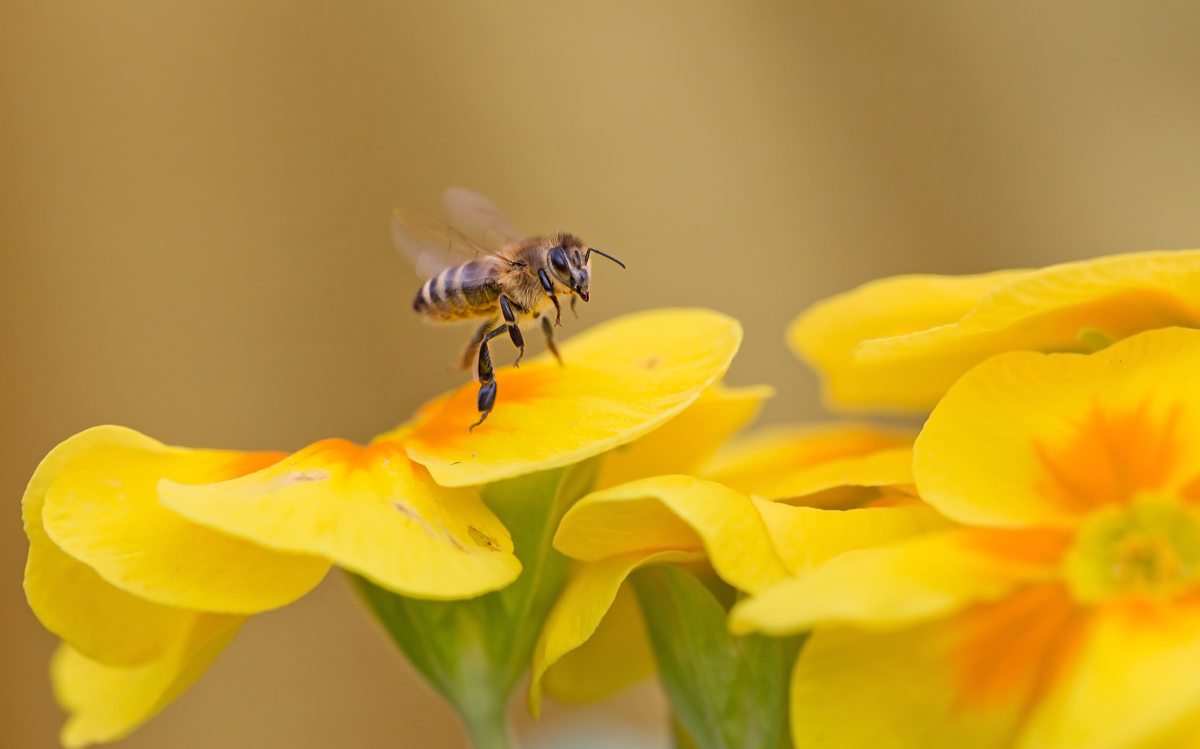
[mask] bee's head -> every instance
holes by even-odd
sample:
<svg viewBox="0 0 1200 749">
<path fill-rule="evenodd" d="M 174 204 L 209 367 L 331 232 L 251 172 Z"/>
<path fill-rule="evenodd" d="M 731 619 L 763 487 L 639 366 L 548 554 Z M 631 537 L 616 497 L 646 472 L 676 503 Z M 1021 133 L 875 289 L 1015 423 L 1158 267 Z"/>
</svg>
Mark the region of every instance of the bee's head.
<svg viewBox="0 0 1200 749">
<path fill-rule="evenodd" d="M 589 298 L 590 276 L 590 256 L 594 253 L 607 257 L 623 267 L 623 263 L 600 251 L 589 248 L 577 237 L 567 234 L 559 236 L 559 243 L 549 250 L 549 264 L 552 272 L 558 281 L 576 293 L 586 302 Z"/>
</svg>

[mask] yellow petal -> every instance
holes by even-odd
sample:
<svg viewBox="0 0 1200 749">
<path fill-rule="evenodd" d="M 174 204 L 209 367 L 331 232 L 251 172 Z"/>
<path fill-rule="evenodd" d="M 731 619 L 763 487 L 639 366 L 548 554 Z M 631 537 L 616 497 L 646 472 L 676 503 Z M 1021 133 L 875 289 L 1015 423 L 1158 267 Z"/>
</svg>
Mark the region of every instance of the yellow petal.
<svg viewBox="0 0 1200 749">
<path fill-rule="evenodd" d="M 278 460 L 280 455 L 172 448 L 130 431 L 111 426 L 100 432 L 88 432 L 87 453 L 77 454 L 45 490 L 42 518 L 47 535 L 61 550 L 95 570 L 106 581 L 127 592 L 165 606 L 229 613 L 252 613 L 282 606 L 304 595 L 322 579 L 330 563 L 314 557 L 284 554 L 195 525 L 158 504 L 157 483 L 164 478 L 184 483 L 204 483 L 221 481 L 257 470 Z"/>
<path fill-rule="evenodd" d="M 568 652 L 546 669 L 541 681 L 546 693 L 560 702 L 580 704 L 603 699 L 655 673 L 655 660 L 636 597 L 628 584 L 621 584 L 610 608 L 592 634 L 585 642 Z"/>
<path fill-rule="evenodd" d="M 805 504 L 830 508 L 855 507 L 881 495 L 874 487 L 912 485 L 911 452 L 912 435 L 853 423 L 767 429 L 738 440 L 722 450 L 699 474 L 744 493 L 773 500 L 803 500 Z"/>
<path fill-rule="evenodd" d="M 161 444 L 134 431 L 115 426 L 101 426 L 84 431 L 59 444 L 43 459 L 29 483 L 22 501 L 22 515 L 30 545 L 24 583 L 28 602 L 42 624 L 88 658 L 113 665 L 136 665 L 160 656 L 177 641 L 191 621 L 193 612 L 156 604 L 128 593 L 108 583 L 93 569 L 65 553 L 47 536 L 43 526 L 42 513 L 46 491 L 75 460 L 95 452 L 112 449 L 160 450 Z"/>
<path fill-rule="evenodd" d="M 796 747 L 877 747 L 881 749 L 1010 749 L 1018 745 L 1025 714 L 1078 636 L 1078 624 L 1069 600 L 1060 585 L 1034 586 L 1001 602 L 978 605 L 954 617 L 890 631 L 866 631 L 843 627 L 823 627 L 814 632 L 801 653 L 794 671 L 789 695 L 793 737 Z"/>
<path fill-rule="evenodd" d="M 229 642 L 242 624 L 244 617 L 214 614 L 192 614 L 182 637 L 157 659 L 136 667 L 122 668 L 103 665 L 87 658 L 67 645 L 61 645 L 52 662 L 51 674 L 57 700 L 70 715 L 61 733 L 62 744 L 69 749 L 116 740 L 125 736 L 158 713 L 192 684 Z"/>
<path fill-rule="evenodd" d="M 1167 731 L 1200 708 L 1200 605 L 1141 600 L 1120 602 L 1099 608 L 1093 617 L 1085 640 L 1072 659 L 1072 665 L 1056 683 L 1030 721 L 1020 746 L 1025 748 L 1060 747 L 1071 749 L 1105 749 L 1132 746 Z"/>
<path fill-rule="evenodd" d="M 717 573 L 727 582 L 740 590 L 756 591 L 786 578 L 786 570 L 775 553 L 762 518 L 749 498 L 720 484 L 684 476 L 660 476 L 633 482 L 588 495 L 568 511 L 561 522 L 553 545 L 564 554 L 583 561 L 595 561 L 622 554 L 668 550 L 705 551 Z"/>
<path fill-rule="evenodd" d="M 434 483 L 425 468 L 409 460 L 402 445 L 385 441 L 364 449 L 344 440 L 327 440 L 313 445 L 262 471 L 221 483 L 191 487 L 164 481 L 160 487 L 161 503 L 192 521 L 278 551 L 320 556 L 392 590 L 411 597 L 445 599 L 469 597 L 508 585 L 521 572 L 509 533 L 473 490 L 443 488 Z"/>
<path fill-rule="evenodd" d="M 742 332 L 737 321 L 715 312 L 699 309 L 664 309 L 635 314 L 609 321 L 561 345 L 563 368 L 546 355 L 524 363 L 518 368 L 497 368 L 498 394 L 495 409 L 487 421 L 471 432 L 468 427 L 477 420 L 477 385 L 472 384 L 430 402 L 400 432 L 383 435 L 376 441 L 404 441 L 412 458 L 425 465 L 442 486 L 475 485 L 580 462 L 646 435 L 683 411 L 727 369 L 740 344 Z"/>
<path fill-rule="evenodd" d="M 700 554 L 669 551 L 625 554 L 583 565 L 575 571 L 547 619 L 534 650 L 529 697 L 530 712 L 536 717 L 539 713 L 543 676 L 548 668 L 592 637 L 609 611 L 626 577 L 635 569 L 646 564 L 689 561 L 700 558 Z M 613 680 L 605 673 L 599 677 L 609 683 Z"/>
<path fill-rule="evenodd" d="M 792 506 L 753 497 L 754 502 L 763 518 L 778 555 L 792 575 L 808 572 L 825 562 L 845 552 L 879 546 L 908 537 L 946 528 L 950 524 L 940 513 L 924 503 L 913 501 L 894 506 L 843 510 L 830 510 Z"/>
<path fill-rule="evenodd" d="M 954 319 L 903 334 L 870 332 L 866 335 L 836 336 L 850 356 L 826 370 L 832 396 L 844 405 L 930 408 L 957 378 L 978 363 L 998 353 L 1016 350 L 1086 352 L 1146 330 L 1200 324 L 1200 251 L 1134 253 L 1065 264 L 1011 276 L 995 275 L 996 284 L 981 295 L 977 303 Z M 873 317 L 883 314 L 895 298 L 864 291 L 855 304 L 839 310 L 842 315 Z M 942 280 L 946 283 L 961 283 L 978 293 L 985 284 L 986 276 Z M 866 389 L 854 390 L 855 383 L 869 383 Z M 833 384 L 844 378 L 850 387 Z"/>
<path fill-rule="evenodd" d="M 993 289 L 1022 275 L 1023 271 L 1002 271 L 983 275 L 962 277 L 906 276 L 878 280 L 813 305 L 793 322 L 787 332 L 787 340 L 794 352 L 821 375 L 825 400 L 829 405 L 856 406 L 892 405 L 901 408 L 921 407 L 941 394 L 949 384 L 923 382 L 918 376 L 923 370 L 920 363 L 906 367 L 891 362 L 888 367 L 872 366 L 856 361 L 856 348 L 863 341 L 904 335 L 953 323 L 971 310 Z"/>
<path fill-rule="evenodd" d="M 595 488 L 599 490 L 638 479 L 657 475 L 678 474 L 693 475 L 717 450 L 722 444 L 757 416 L 765 399 L 772 396 L 774 391 L 768 386 L 730 387 L 719 381 L 704 390 L 686 410 L 646 436 L 619 447 L 605 455 Z"/>
<path fill-rule="evenodd" d="M 915 446 L 914 472 L 921 497 L 951 518 L 970 525 L 1071 527 L 1100 506 L 1128 501 L 1140 490 L 1184 494 L 1200 471 L 1200 394 L 1195 375 L 1200 369 L 1200 330 L 1166 329 L 1143 333 L 1091 355 L 1015 352 L 995 357 L 968 373 L 949 392 L 927 422 Z"/>
<path fill-rule="evenodd" d="M 975 602 L 994 600 L 1021 584 L 1054 576 L 1071 536 L 1053 531 L 998 531 L 974 529 L 954 529 L 903 540 L 888 546 L 845 552 L 804 576 L 792 578 L 738 603 L 731 612 L 730 627 L 736 633 L 759 631 L 775 635 L 789 635 L 820 625 L 849 623 L 865 627 L 890 628 L 945 615 Z"/>
</svg>

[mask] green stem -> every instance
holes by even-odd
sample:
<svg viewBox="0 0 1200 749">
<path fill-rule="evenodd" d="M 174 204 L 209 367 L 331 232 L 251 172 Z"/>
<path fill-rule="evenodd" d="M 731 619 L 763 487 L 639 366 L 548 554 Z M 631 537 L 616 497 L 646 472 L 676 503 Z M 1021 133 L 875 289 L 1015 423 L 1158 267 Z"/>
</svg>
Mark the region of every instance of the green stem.
<svg viewBox="0 0 1200 749">
<path fill-rule="evenodd" d="M 472 739 L 475 749 L 508 749 L 514 745 L 506 713 L 509 698 L 527 667 L 543 624 L 566 581 L 570 561 L 551 547 L 561 517 L 593 485 L 599 461 L 589 460 L 577 465 L 523 476 L 485 486 L 480 495 L 512 535 L 516 555 L 524 567 L 520 576 L 509 587 L 468 600 L 438 601 L 409 599 L 383 589 L 363 578 L 352 576 L 363 598 L 416 669 L 454 706 Z"/>
<path fill-rule="evenodd" d="M 473 713 L 461 712 L 460 716 L 471 738 L 471 742 L 474 749 L 510 749 L 514 745 L 505 710 L 501 706 L 494 709 L 482 709 Z"/>
</svg>

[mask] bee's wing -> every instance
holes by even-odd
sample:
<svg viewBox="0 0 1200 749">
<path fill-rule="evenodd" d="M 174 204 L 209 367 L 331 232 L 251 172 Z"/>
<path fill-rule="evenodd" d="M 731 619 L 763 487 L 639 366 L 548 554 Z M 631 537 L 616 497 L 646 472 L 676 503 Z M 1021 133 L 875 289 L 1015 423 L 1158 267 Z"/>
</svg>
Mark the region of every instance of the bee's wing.
<svg viewBox="0 0 1200 749">
<path fill-rule="evenodd" d="M 443 269 L 485 256 L 497 258 L 507 267 L 512 264 L 509 259 L 484 247 L 447 224 L 426 215 L 398 208 L 393 211 L 392 224 L 392 236 L 397 249 L 414 264 L 417 274 L 424 279 L 431 278 Z"/>
<path fill-rule="evenodd" d="M 451 223 L 477 239 L 486 247 L 495 251 L 512 242 L 520 241 L 523 237 L 498 207 L 484 196 L 461 187 L 452 187 L 443 192 L 443 202 Z"/>
</svg>

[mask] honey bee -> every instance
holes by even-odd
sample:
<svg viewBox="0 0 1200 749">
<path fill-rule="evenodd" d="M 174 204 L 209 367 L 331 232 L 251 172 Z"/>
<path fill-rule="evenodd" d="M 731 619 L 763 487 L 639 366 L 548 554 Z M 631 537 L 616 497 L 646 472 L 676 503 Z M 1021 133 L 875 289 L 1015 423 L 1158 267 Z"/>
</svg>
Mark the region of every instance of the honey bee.
<svg viewBox="0 0 1200 749">
<path fill-rule="evenodd" d="M 487 342 L 506 331 L 519 352 L 514 366 L 518 366 L 526 348 L 519 321 L 540 318 L 547 345 L 561 366 L 562 360 L 553 337 L 553 327 L 561 325 L 560 295 L 568 294 L 573 315 L 577 297 L 587 303 L 590 293 L 590 256 L 595 253 L 625 267 L 620 260 L 588 246 L 575 235 L 567 233 L 522 237 L 499 209 L 485 197 L 461 188 L 451 188 L 442 195 L 447 214 L 461 230 L 427 216 L 396 208 L 392 221 L 393 240 L 399 250 L 415 264 L 418 275 L 426 280 L 414 298 L 413 310 L 430 320 L 447 322 L 483 318 L 462 352 L 458 368 L 468 369 L 474 361 L 480 386 L 477 402 L 480 418 L 469 430 L 483 423 L 494 408 L 497 388 Z M 552 304 L 556 316 L 552 325 L 547 312 Z M 470 238 L 464 232 L 472 233 L 479 241 Z"/>
</svg>

